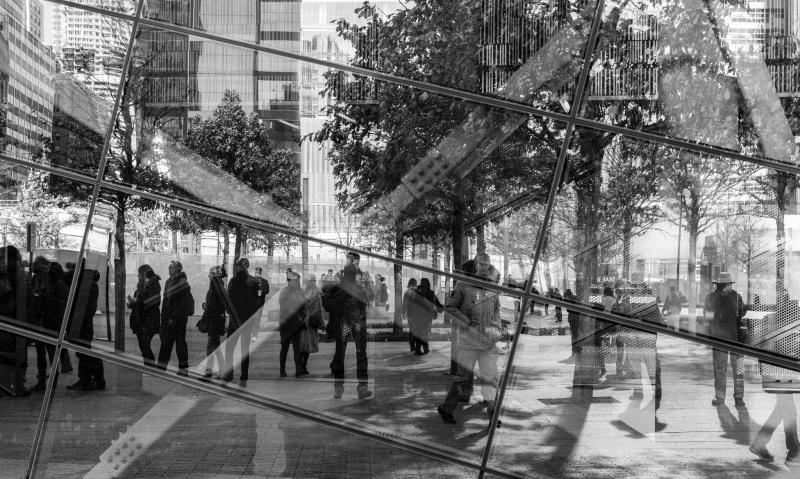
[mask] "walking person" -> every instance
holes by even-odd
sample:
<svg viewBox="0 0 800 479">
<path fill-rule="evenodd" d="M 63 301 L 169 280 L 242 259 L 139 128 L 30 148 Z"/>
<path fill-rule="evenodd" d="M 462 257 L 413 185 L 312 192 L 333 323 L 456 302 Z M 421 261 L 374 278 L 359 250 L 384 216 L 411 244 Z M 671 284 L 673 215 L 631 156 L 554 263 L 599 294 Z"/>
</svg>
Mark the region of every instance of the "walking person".
<svg viewBox="0 0 800 479">
<path fill-rule="evenodd" d="M 445 305 L 447 312 L 451 314 L 458 325 L 458 362 L 462 372 L 460 378 L 452 383 L 444 402 L 436 409 L 444 423 L 456 423 L 454 413 L 458 405 L 471 390 L 472 386 L 471 381 L 476 363 L 479 367 L 479 376 L 483 398 L 487 406 L 487 412 L 490 420 L 494 412 L 497 381 L 497 360 L 500 353 L 495 343 L 500 339 L 501 322 L 499 313 L 500 309 L 498 294 L 484 289 L 460 282 L 456 287 Z M 470 260 L 462 266 L 466 274 L 475 274 L 486 279 L 489 269 L 482 261 L 477 262 Z"/>
<path fill-rule="evenodd" d="M 797 411 L 794 401 L 793 391 L 786 391 L 767 391 L 775 394 L 776 403 L 771 413 L 757 433 L 749 451 L 767 461 L 771 462 L 775 459 L 766 447 L 777 427 L 783 422 L 785 441 L 788 452 L 784 463 L 789 467 L 800 466 L 800 439 L 798 439 L 797 418 Z"/>
<path fill-rule="evenodd" d="M 569 309 L 567 311 L 567 319 L 570 330 L 571 342 L 571 352 L 573 357 L 580 351 L 579 332 L 579 324 L 580 314 Z M 571 289 L 566 289 L 563 298 L 566 302 L 577 303 L 578 299 Z"/>
<path fill-rule="evenodd" d="M 138 267 L 137 288 L 133 296 L 128 295 L 127 306 L 131 309 L 130 320 L 130 328 L 137 337 L 139 348 L 145 365 L 155 366 L 155 356 L 151 347 L 151 342 L 154 336 L 159 332 L 160 324 L 161 287 L 159 283 L 160 278 L 149 265 L 145 264 Z"/>
<path fill-rule="evenodd" d="M 303 367 L 302 357 L 300 347 L 301 333 L 306 327 L 306 301 L 304 293 L 300 285 L 300 275 L 292 271 L 287 271 L 287 286 L 281 290 L 279 297 L 279 327 L 281 348 L 279 354 L 280 377 L 287 377 L 286 362 L 289 347 L 292 346 L 295 368 L 295 377 L 301 377 L 309 374 Z"/>
<path fill-rule="evenodd" d="M 563 298 L 560 292 L 559 288 L 555 287 L 550 290 L 550 297 L 555 299 L 562 300 Z M 562 323 L 563 321 L 562 312 L 561 307 L 555 306 L 555 323 Z"/>
<path fill-rule="evenodd" d="M 249 376 L 249 347 L 253 324 L 256 319 L 256 314 L 259 310 L 258 286 L 249 274 L 249 260 L 241 258 L 234 264 L 234 274 L 229 283 L 226 297 L 231 303 L 225 307 L 230 315 L 230 319 L 227 331 L 226 348 L 226 372 L 222 379 L 225 383 L 232 381 L 234 376 L 234 354 L 237 341 L 240 345 L 240 386 L 246 387 Z"/>
<path fill-rule="evenodd" d="M 304 292 L 306 308 L 306 327 L 301 333 L 301 363 L 303 371 L 309 375 L 308 364 L 310 354 L 319 352 L 319 328 L 323 326 L 321 290 L 317 287 L 315 276 L 310 274 Z"/>
<path fill-rule="evenodd" d="M 74 305 L 70 320 L 70 331 L 77 331 L 78 339 L 84 342 L 86 347 L 90 347 L 94 336 L 94 317 L 98 307 L 100 273 L 95 270 L 85 270 L 83 264 L 78 280 L 78 288 Z M 101 359 L 80 353 L 75 353 L 78 360 L 78 381 L 66 387 L 67 389 L 84 391 L 105 390 L 106 384 L 104 377 L 104 367 Z M 71 269 L 65 275 L 65 283 L 72 280 L 75 270 Z"/>
<path fill-rule="evenodd" d="M 741 332 L 744 325 L 743 318 L 746 311 L 741 295 L 732 288 L 733 281 L 729 272 L 720 272 L 717 279 L 713 281 L 716 289 L 706 297 L 705 310 L 713 313 L 713 317 L 710 327 L 710 335 L 715 338 L 736 341 L 741 340 Z M 744 380 L 742 366 L 742 355 L 714 348 L 712 353 L 713 357 L 715 396 L 712 401 L 712 406 L 719 406 L 724 404 L 726 394 L 727 378 L 727 366 L 730 361 L 734 382 L 734 398 L 736 407 L 744 407 Z"/>
<path fill-rule="evenodd" d="M 269 282 L 263 276 L 263 271 L 261 267 L 256 267 L 254 270 L 253 280 L 257 288 L 257 294 L 259 306 L 259 311 L 255 314 L 254 323 L 252 329 L 252 341 L 256 341 L 261 328 L 261 319 L 267 295 L 269 294 Z"/>
<path fill-rule="evenodd" d="M 220 337 L 225 334 L 226 311 L 224 298 L 227 293 L 223 282 L 224 272 L 219 266 L 213 266 L 208 273 L 209 285 L 203 306 L 204 310 L 200 323 L 200 331 L 207 333 L 206 360 L 204 378 L 212 378 L 215 360 L 218 368 L 218 374 L 221 378 L 225 373 L 225 358 L 222 351 Z"/>
<path fill-rule="evenodd" d="M 330 364 L 331 372 L 335 378 L 334 389 L 334 398 L 339 399 L 343 396 L 345 371 L 344 362 L 347 344 L 350 337 L 354 340 L 356 351 L 356 373 L 358 380 L 357 392 L 359 399 L 368 399 L 373 395 L 368 386 L 367 334 L 365 293 L 356 280 L 359 273 L 358 263 L 360 258 L 357 253 L 349 252 L 348 257 L 348 263 L 343 270 L 340 282 L 331 286 L 325 290 L 322 299 L 323 307 L 330 315 L 328 326 L 328 336 L 335 339 L 335 353 Z"/>
<path fill-rule="evenodd" d="M 186 330 L 189 316 L 194 315 L 194 299 L 191 293 L 191 289 L 182 265 L 179 261 L 172 261 L 168 268 L 169 276 L 165 283 L 162 303 L 160 335 L 161 343 L 158 359 L 158 366 L 162 369 L 166 369 L 171 357 L 174 346 L 178 360 L 179 375 L 187 375 L 189 366 L 188 353 L 188 346 L 186 340 Z"/>
<path fill-rule="evenodd" d="M 662 312 L 668 319 L 668 325 L 677 331 L 680 326 L 680 318 L 682 303 L 681 295 L 677 291 L 675 286 L 670 286 L 669 292 L 663 304 Z"/>
<path fill-rule="evenodd" d="M 425 299 L 433 308 L 429 317 L 424 324 L 424 336 L 425 340 L 422 344 L 423 354 L 429 354 L 429 337 L 431 330 L 432 323 L 438 314 L 444 311 L 444 307 L 440 302 L 433 290 L 431 288 L 429 278 L 422 278 L 416 292 Z"/>
</svg>

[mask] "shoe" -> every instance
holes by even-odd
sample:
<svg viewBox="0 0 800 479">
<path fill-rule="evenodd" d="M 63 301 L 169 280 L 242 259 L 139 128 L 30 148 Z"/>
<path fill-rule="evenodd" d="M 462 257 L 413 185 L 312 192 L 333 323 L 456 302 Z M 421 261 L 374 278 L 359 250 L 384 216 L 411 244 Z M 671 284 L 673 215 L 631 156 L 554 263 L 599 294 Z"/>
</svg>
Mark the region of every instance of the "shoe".
<svg viewBox="0 0 800 479">
<path fill-rule="evenodd" d="M 339 384 L 335 384 L 334 387 L 334 399 L 341 399 L 343 394 L 344 388 L 344 386 Z"/>
<path fill-rule="evenodd" d="M 106 389 L 106 383 L 104 380 L 100 382 L 94 382 L 92 385 L 92 386 L 94 390 L 103 391 Z"/>
<path fill-rule="evenodd" d="M 415 351 L 414 354 L 416 356 L 421 356 L 425 354 L 427 354 L 420 351 Z"/>
<path fill-rule="evenodd" d="M 202 377 L 205 378 L 212 378 L 213 374 L 213 372 L 211 371 L 206 371 Z"/>
<path fill-rule="evenodd" d="M 300 370 L 302 371 L 298 371 L 295 376 L 297 378 L 308 376 L 310 374 L 308 371 Z"/>
<path fill-rule="evenodd" d="M 714 397 L 712 400 L 711 405 L 716 407 L 717 406 L 725 405 L 724 404 L 724 398 Z"/>
<path fill-rule="evenodd" d="M 735 398 L 735 407 L 738 408 L 742 407 L 740 408 L 746 407 L 745 404 L 745 403 L 742 398 Z"/>
<path fill-rule="evenodd" d="M 368 399 L 372 397 L 373 396 L 373 392 L 369 390 L 366 386 L 361 387 L 360 385 L 357 389 L 359 399 Z"/>
<path fill-rule="evenodd" d="M 225 374 L 227 375 L 223 375 L 220 379 L 224 382 L 229 382 L 233 381 L 233 375 L 231 374 Z"/>
<path fill-rule="evenodd" d="M 180 368 L 182 369 L 179 369 L 177 374 L 180 376 L 188 376 L 188 369 L 184 368 Z"/>
<path fill-rule="evenodd" d="M 280 377 L 283 378 L 288 377 L 288 376 L 285 370 L 281 370 L 280 373 Z"/>
<path fill-rule="evenodd" d="M 448 424 L 456 424 L 456 420 L 452 414 L 444 410 L 443 410 L 441 406 L 439 406 L 438 408 L 437 406 L 437 411 L 441 418 L 443 422 L 447 423 Z"/>
<path fill-rule="evenodd" d="M 248 380 L 246 379 L 240 379 L 239 384 L 240 387 L 247 387 Z"/>
<path fill-rule="evenodd" d="M 751 445 L 748 450 L 760 458 L 767 461 L 771 462 L 775 459 L 768 451 L 765 446 L 761 446 L 757 447 L 755 445 Z"/>
</svg>

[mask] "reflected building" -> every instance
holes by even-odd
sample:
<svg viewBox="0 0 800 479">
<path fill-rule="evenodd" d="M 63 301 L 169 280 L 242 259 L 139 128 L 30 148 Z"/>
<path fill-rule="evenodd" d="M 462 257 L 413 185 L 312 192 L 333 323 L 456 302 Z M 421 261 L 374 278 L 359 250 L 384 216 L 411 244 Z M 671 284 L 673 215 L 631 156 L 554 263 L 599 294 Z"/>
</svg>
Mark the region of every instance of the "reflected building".
<svg viewBox="0 0 800 479">
<path fill-rule="evenodd" d="M 0 60 L 0 89 L 5 117 L 2 126 L 4 152 L 18 158 L 31 159 L 39 157 L 42 153 L 46 139 L 50 137 L 53 113 L 53 75 L 55 67 L 55 59 L 51 51 L 41 43 L 41 6 L 36 0 L 0 2 Z"/>
</svg>

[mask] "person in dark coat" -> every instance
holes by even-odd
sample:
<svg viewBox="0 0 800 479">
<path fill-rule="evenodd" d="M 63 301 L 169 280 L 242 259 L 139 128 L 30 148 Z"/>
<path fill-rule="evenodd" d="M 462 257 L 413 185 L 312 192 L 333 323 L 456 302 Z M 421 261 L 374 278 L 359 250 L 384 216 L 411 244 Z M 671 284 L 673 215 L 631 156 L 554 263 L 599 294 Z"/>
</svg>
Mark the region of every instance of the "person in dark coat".
<svg viewBox="0 0 800 479">
<path fill-rule="evenodd" d="M 408 323 L 409 331 L 408 336 L 409 348 L 410 352 L 414 352 L 417 348 L 417 340 L 413 332 L 412 323 L 418 315 L 418 311 L 414 310 L 414 319 L 412 319 L 411 312 L 412 304 L 417 296 L 416 292 L 417 282 L 415 278 L 409 278 L 407 285 L 407 290 L 404 292 L 401 304 L 402 308 L 401 314 L 403 318 L 405 318 Z"/>
<path fill-rule="evenodd" d="M 356 347 L 356 372 L 359 383 L 357 387 L 358 397 L 365 400 L 374 394 L 368 389 L 368 363 L 366 350 L 367 344 L 366 306 L 365 293 L 356 280 L 360 271 L 358 267 L 359 255 L 355 253 L 348 253 L 349 262 L 344 268 L 340 283 L 327 286 L 323 292 L 323 307 L 330 315 L 328 326 L 328 336 L 335 340 L 335 353 L 330 365 L 331 371 L 335 379 L 334 388 L 334 398 L 338 399 L 342 397 L 344 386 L 344 361 L 348 339 L 352 336 Z"/>
<path fill-rule="evenodd" d="M 422 349 L 421 354 L 429 354 L 429 339 L 432 323 L 436 318 L 437 314 L 444 311 L 444 307 L 439 300 L 434 292 L 431 288 L 429 278 L 421 278 L 420 283 L 416 290 L 419 295 L 426 300 L 428 307 L 429 314 L 424 324 L 424 334 L 420 340 Z M 419 347 L 416 351 L 419 352 Z"/>
<path fill-rule="evenodd" d="M 279 355 L 280 377 L 286 377 L 286 361 L 289 347 L 292 346 L 295 366 L 295 377 L 309 375 L 303 366 L 300 344 L 301 334 L 306 327 L 306 302 L 304 293 L 300 285 L 300 275 L 295 272 L 287 272 L 287 286 L 281 290 L 279 297 L 279 329 L 281 346 Z"/>
<path fill-rule="evenodd" d="M 250 262 L 245 258 L 239 258 L 234 267 L 234 275 L 229 282 L 227 296 L 230 300 L 230 317 L 227 333 L 228 337 L 226 341 L 226 372 L 222 379 L 227 382 L 233 380 L 235 342 L 239 340 L 241 348 L 240 377 L 240 386 L 246 386 L 249 372 L 249 347 L 253 324 L 256 319 L 255 314 L 260 311 L 260 300 L 258 294 L 258 282 L 253 279 L 248 272 Z"/>
<path fill-rule="evenodd" d="M 735 341 L 740 340 L 740 332 L 743 325 L 743 318 L 746 311 L 741 295 L 731 288 L 733 283 L 731 275 L 727 272 L 720 272 L 718 277 L 714 282 L 716 289 L 707 296 L 704 309 L 713 313 L 713 319 L 710 328 L 710 335 L 715 338 Z M 729 359 L 734 379 L 734 398 L 736 407 L 744 407 L 744 380 L 742 366 L 742 355 L 730 353 L 724 350 L 713 349 L 713 356 L 715 395 L 711 405 L 718 406 L 724 404 L 726 392 L 726 382 L 727 364 Z"/>
<path fill-rule="evenodd" d="M 91 343 L 94 337 L 94 316 L 98 306 L 100 273 L 98 271 L 82 269 L 79 277 L 73 310 L 70 314 L 70 335 L 77 334 L 77 339 L 81 340 L 87 347 L 91 347 Z M 81 353 L 76 353 L 78 360 L 78 381 L 72 385 L 68 385 L 66 389 L 87 391 L 98 390 L 104 390 L 106 386 L 103 363 L 101 359 Z M 65 274 L 65 282 L 71 282 L 75 272 L 74 268 Z"/>
<path fill-rule="evenodd" d="M 225 359 L 220 344 L 220 337 L 225 334 L 226 311 L 224 299 L 227 293 L 223 282 L 224 272 L 219 266 L 213 266 L 209 272 L 209 286 L 203 306 L 204 310 L 202 319 L 206 326 L 207 342 L 206 351 L 207 357 L 204 378 L 212 378 L 215 358 L 219 369 L 219 376 L 224 375 Z"/>
<path fill-rule="evenodd" d="M 160 331 L 161 345 L 158 358 L 158 366 L 162 369 L 166 369 L 171 357 L 174 346 L 178 360 L 179 374 L 186 375 L 189 367 L 188 352 L 188 346 L 186 340 L 186 330 L 189 316 L 194 315 L 194 299 L 181 263 L 173 260 L 168 267 L 169 277 L 165 282 L 161 312 L 161 324 Z"/>
<path fill-rule="evenodd" d="M 580 314 L 568 309 L 567 314 L 567 319 L 570 330 L 571 340 L 571 351 L 573 356 L 577 354 L 580 350 L 580 345 L 578 339 L 578 331 Z M 571 289 L 566 289 L 564 293 L 563 299 L 568 302 L 577 303 L 578 299 Z"/>
<path fill-rule="evenodd" d="M 42 309 L 42 326 L 53 335 L 58 335 L 64 318 L 68 294 L 68 286 L 63 282 L 64 272 L 60 264 L 56 262 L 48 262 L 46 272 L 46 286 L 41 293 Z M 46 381 L 48 368 L 47 359 L 53 364 L 56 346 L 51 344 L 37 345 L 37 384 L 32 387 L 31 391 L 43 391 L 46 387 Z M 62 372 L 72 372 L 71 364 L 65 364 Z M 62 349 L 62 354 L 67 351 Z"/>
<path fill-rule="evenodd" d="M 159 283 L 160 278 L 149 265 L 145 264 L 138 267 L 138 279 L 137 288 L 133 296 L 128 296 L 128 306 L 131 310 L 130 321 L 130 328 L 137 337 L 139 347 L 145 365 L 155 366 L 155 356 L 151 347 L 151 342 L 154 336 L 159 332 L 160 324 L 161 287 Z"/>
<path fill-rule="evenodd" d="M 22 265 L 20 253 L 16 247 L 9 245 L 0 247 L 0 316 L 4 322 L 14 323 L 21 326 L 35 324 L 40 316 L 38 303 L 34 302 L 31 288 Z M 24 384 L 27 366 L 27 342 L 26 338 L 4 331 L 0 331 L 0 367 L 7 371 L 11 374 L 3 374 L 0 378 L 0 395 L 7 394 L 16 397 L 30 396 L 30 391 L 25 388 Z"/>
</svg>

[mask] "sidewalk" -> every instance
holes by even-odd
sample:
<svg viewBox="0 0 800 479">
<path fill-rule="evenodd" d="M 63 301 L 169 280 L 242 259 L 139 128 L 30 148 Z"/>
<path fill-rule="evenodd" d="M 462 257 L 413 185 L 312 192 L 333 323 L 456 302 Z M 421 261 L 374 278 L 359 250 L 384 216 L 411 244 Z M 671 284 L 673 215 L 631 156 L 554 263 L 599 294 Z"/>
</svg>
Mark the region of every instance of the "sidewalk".
<svg viewBox="0 0 800 479">
<path fill-rule="evenodd" d="M 747 449 L 754 434 L 774 407 L 774 397 L 762 392 L 759 378 L 749 378 L 746 385 L 747 410 L 735 411 L 730 398 L 726 407 L 712 408 L 713 384 L 710 350 L 674 338 L 658 337 L 664 395 L 661 409 L 656 414 L 649 400 L 654 392 L 645 388 L 644 402 L 630 400 L 631 384 L 614 382 L 614 359 L 608 355 L 608 380 L 575 402 L 572 387 L 573 365 L 569 360 L 569 336 L 522 336 L 490 464 L 525 475 L 542 474 L 559 477 L 797 477 L 782 464 L 786 452 L 780 427 L 768 447 L 776 457 L 774 465 L 758 461 Z M 42 450 L 41 477 L 90 477 L 107 456 L 111 442 L 129 427 L 143 444 L 118 472 L 119 477 L 212 477 L 235 478 L 268 477 L 466 477 L 469 472 L 297 419 L 249 407 L 223 399 L 107 365 L 109 390 L 89 393 L 64 390 L 74 377 L 66 376 L 59 383 Z M 313 377 L 301 379 L 278 377 L 276 340 L 267 340 L 253 353 L 248 391 L 322 415 L 346 421 L 377 434 L 392 435 L 445 449 L 477 463 L 485 445 L 487 420 L 477 385 L 472 401 L 455 414 L 459 424 L 445 425 L 436 413 L 452 378 L 440 374 L 449 365 L 449 343 L 433 342 L 431 355 L 419 357 L 409 353 L 406 342 L 369 343 L 370 383 L 376 397 L 366 401 L 356 399 L 354 345 L 347 347 L 347 386 L 342 400 L 333 399 L 332 379 L 325 378 L 334 344 L 324 343 L 308 364 Z M 38 412 L 42 393 L 26 399 L 3 399 L 0 415 L 0 435 L 6 440 L 33 431 L 24 427 Z M 17 471 L 19 459 L 3 449 L 0 460 Z M 18 446 L 16 454 L 28 453 Z M 178 409 L 163 404 L 181 404 Z"/>
</svg>

